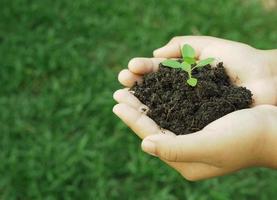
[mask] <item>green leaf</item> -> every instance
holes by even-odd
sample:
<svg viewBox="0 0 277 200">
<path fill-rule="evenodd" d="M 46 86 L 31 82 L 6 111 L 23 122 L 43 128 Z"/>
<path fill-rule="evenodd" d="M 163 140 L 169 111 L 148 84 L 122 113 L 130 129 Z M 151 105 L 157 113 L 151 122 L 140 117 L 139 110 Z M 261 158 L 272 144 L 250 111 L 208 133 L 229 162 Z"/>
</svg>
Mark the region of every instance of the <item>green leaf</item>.
<svg viewBox="0 0 277 200">
<path fill-rule="evenodd" d="M 190 73 L 191 71 L 191 65 L 185 61 L 183 62 L 182 63 L 182 69 L 187 72 Z"/>
<path fill-rule="evenodd" d="M 193 87 L 196 86 L 197 82 L 197 79 L 195 78 L 189 78 L 187 81 L 188 84 Z"/>
<path fill-rule="evenodd" d="M 195 51 L 194 50 L 190 45 L 186 44 L 184 46 L 183 44 L 182 51 L 182 57 L 185 58 L 186 57 L 195 58 Z"/>
<path fill-rule="evenodd" d="M 200 68 L 207 65 L 212 63 L 215 59 L 213 58 L 209 58 L 202 60 L 197 63 L 196 67 L 199 68 Z"/>
<path fill-rule="evenodd" d="M 174 60 L 166 60 L 162 62 L 162 65 L 173 68 L 182 68 L 181 62 L 180 64 L 178 61 Z"/>
<path fill-rule="evenodd" d="M 190 64 L 195 64 L 196 62 L 195 58 L 189 57 L 184 57 L 183 60 Z"/>
</svg>

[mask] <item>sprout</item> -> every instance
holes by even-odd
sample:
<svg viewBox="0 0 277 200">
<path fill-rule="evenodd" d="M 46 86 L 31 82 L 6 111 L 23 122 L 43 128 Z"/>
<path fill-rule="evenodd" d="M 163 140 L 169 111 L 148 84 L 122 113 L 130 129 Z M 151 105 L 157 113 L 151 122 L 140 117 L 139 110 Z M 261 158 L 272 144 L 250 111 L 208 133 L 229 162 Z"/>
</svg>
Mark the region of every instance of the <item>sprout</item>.
<svg viewBox="0 0 277 200">
<path fill-rule="evenodd" d="M 183 60 L 182 64 L 175 60 L 166 60 L 162 62 L 163 65 L 172 68 L 180 68 L 188 73 L 188 77 L 187 82 L 189 85 L 193 87 L 197 85 L 197 79 L 193 77 L 192 76 L 192 71 L 197 68 L 200 69 L 207 65 L 212 63 L 214 60 L 214 58 L 208 58 L 198 61 L 197 62 L 195 58 L 196 56 L 195 51 L 190 45 L 186 44 L 184 45 L 183 46 L 181 51 Z"/>
</svg>

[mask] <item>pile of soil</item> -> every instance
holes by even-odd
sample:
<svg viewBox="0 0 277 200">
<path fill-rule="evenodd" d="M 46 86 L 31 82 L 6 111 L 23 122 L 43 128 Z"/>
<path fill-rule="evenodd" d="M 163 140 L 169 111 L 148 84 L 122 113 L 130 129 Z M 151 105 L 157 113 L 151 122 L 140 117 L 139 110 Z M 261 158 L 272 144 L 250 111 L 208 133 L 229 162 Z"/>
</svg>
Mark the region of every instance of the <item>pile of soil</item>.
<svg viewBox="0 0 277 200">
<path fill-rule="evenodd" d="M 142 83 L 137 83 L 130 89 L 141 102 L 149 107 L 147 115 L 155 121 L 160 127 L 171 131 L 178 135 L 187 134 L 200 130 L 213 121 L 227 114 L 237 110 L 248 108 L 252 105 L 252 96 L 251 91 L 243 87 L 239 87 L 232 84 L 224 68 L 223 63 L 219 63 L 215 69 L 208 65 L 201 69 L 202 70 L 196 69 L 192 72 L 193 77 L 198 79 L 198 84 L 194 87 L 189 86 L 186 82 L 188 76 L 186 72 L 181 69 L 175 69 L 166 67 L 160 64 L 158 71 L 144 75 Z"/>
</svg>

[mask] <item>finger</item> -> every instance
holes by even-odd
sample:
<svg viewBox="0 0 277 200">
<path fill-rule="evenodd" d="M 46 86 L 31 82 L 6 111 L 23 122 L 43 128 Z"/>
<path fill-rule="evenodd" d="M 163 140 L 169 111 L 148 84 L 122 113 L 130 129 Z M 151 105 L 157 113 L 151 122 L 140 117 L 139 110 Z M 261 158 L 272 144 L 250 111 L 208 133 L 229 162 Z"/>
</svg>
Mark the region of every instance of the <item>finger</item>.
<svg viewBox="0 0 277 200">
<path fill-rule="evenodd" d="M 120 89 L 115 92 L 113 96 L 114 99 L 119 103 L 124 103 L 130 106 L 131 106 L 139 111 L 143 112 L 147 112 L 148 108 L 148 107 L 141 103 L 129 90 L 129 88 L 124 88 L 126 89 Z"/>
<path fill-rule="evenodd" d="M 177 37 L 174 37 L 169 43 L 164 46 L 160 48 L 155 50 L 153 53 L 154 57 L 167 58 L 176 58 L 181 57 L 181 49 L 184 44 L 188 44 L 193 47 L 196 53 L 196 55 L 198 58 L 201 54 L 202 50 L 206 47 L 210 45 L 217 40 L 219 40 L 217 38 L 206 36 L 181 36 Z"/>
<path fill-rule="evenodd" d="M 143 113 L 128 105 L 123 103 L 121 103 L 114 106 L 113 111 L 116 115 L 134 131 L 139 137 L 143 139 L 147 136 L 159 133 L 161 133 L 161 131 L 157 124 L 150 118 Z"/>
<path fill-rule="evenodd" d="M 221 168 L 220 168 L 210 165 L 204 163 L 188 162 L 189 163 L 183 162 L 171 162 L 164 160 L 164 162 L 168 164 L 170 166 L 175 169 L 186 179 L 192 181 L 196 181 L 204 179 L 212 178 L 213 177 L 220 176 L 226 174 L 226 170 Z"/>
<path fill-rule="evenodd" d="M 141 75 L 156 71 L 158 70 L 159 66 L 160 63 L 166 59 L 164 58 L 134 58 L 129 61 L 128 67 L 130 71 L 136 74 L 140 74 Z"/>
<path fill-rule="evenodd" d="M 127 87 L 132 87 L 135 83 L 136 82 L 140 82 L 142 79 L 142 77 L 129 71 L 128 69 L 125 69 L 121 71 L 118 76 L 118 79 L 121 84 Z"/>
<path fill-rule="evenodd" d="M 214 139 L 211 137 L 210 139 L 209 133 L 205 133 L 205 130 L 204 130 L 191 134 L 178 136 L 174 135 L 162 134 L 158 134 L 153 136 L 149 136 L 143 140 L 142 145 L 142 149 L 152 155 L 155 155 L 165 160 L 175 162 L 183 162 L 181 161 L 188 162 L 211 162 L 210 155 L 214 155 L 216 147 L 215 146 Z"/>
</svg>

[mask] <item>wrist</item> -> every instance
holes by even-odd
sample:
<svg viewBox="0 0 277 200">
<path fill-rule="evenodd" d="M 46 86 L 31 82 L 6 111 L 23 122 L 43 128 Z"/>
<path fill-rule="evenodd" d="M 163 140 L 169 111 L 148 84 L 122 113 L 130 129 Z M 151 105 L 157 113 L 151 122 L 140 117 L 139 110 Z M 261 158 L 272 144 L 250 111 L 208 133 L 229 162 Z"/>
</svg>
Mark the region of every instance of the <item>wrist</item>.
<svg viewBox="0 0 277 200">
<path fill-rule="evenodd" d="M 261 113 L 266 120 L 266 129 L 264 135 L 264 141 L 260 141 L 262 146 L 262 150 L 259 158 L 258 159 L 263 162 L 261 164 L 265 167 L 273 168 L 277 169 L 277 107 L 272 105 L 261 105 L 263 106 L 258 106 L 257 109 L 262 109 L 263 113 L 262 111 Z"/>
<path fill-rule="evenodd" d="M 276 80 L 277 74 L 277 49 L 273 49 L 275 50 L 259 50 L 263 56 L 264 59 L 267 66 L 271 72 L 273 77 L 275 77 Z"/>
</svg>

